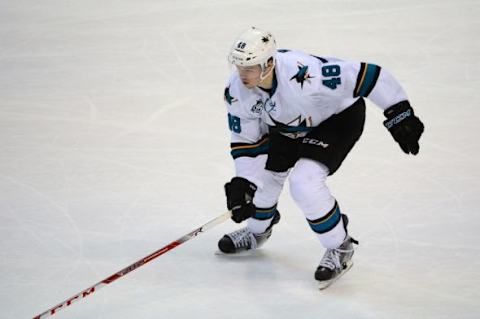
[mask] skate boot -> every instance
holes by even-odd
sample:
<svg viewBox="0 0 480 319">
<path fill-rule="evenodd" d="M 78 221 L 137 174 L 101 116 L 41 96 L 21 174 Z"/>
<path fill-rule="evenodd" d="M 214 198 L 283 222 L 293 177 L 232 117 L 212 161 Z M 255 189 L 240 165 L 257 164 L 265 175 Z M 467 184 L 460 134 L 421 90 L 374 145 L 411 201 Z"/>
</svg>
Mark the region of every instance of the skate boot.
<svg viewBox="0 0 480 319">
<path fill-rule="evenodd" d="M 220 251 L 226 254 L 233 254 L 249 250 L 254 250 L 262 246 L 270 237 L 272 233 L 272 227 L 279 222 L 280 218 L 280 213 L 277 211 L 272 220 L 270 225 L 265 232 L 258 234 L 253 233 L 246 227 L 240 229 L 231 233 L 225 235 L 219 240 L 218 245 Z"/>
<path fill-rule="evenodd" d="M 324 289 L 331 285 L 336 280 L 339 278 L 353 266 L 353 262 L 351 261 L 354 251 L 353 243 L 359 245 L 356 240 L 347 235 L 347 237 L 343 243 L 336 249 L 327 249 L 315 273 L 315 279 L 319 281 L 319 288 Z"/>
</svg>

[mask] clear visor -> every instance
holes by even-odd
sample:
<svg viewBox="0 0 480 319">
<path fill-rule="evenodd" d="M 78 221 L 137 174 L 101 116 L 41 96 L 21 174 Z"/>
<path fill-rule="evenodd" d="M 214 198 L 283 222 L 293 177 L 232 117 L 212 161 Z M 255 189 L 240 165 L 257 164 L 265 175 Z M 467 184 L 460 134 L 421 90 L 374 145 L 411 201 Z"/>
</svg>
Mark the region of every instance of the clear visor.
<svg viewBox="0 0 480 319">
<path fill-rule="evenodd" d="M 267 63 L 259 63 L 259 59 L 248 61 L 244 53 L 238 52 L 234 50 L 227 57 L 229 68 L 230 73 L 237 72 L 240 78 L 247 79 L 253 79 L 257 78 L 261 80 L 265 79 L 268 75 L 273 69 L 266 71 Z M 275 60 L 273 57 L 273 65 L 275 65 Z"/>
<path fill-rule="evenodd" d="M 250 66 L 245 66 L 237 65 L 230 63 L 229 62 L 228 67 L 230 74 L 234 73 L 238 74 L 240 78 L 247 79 L 261 78 L 263 70 L 259 64 Z"/>
</svg>

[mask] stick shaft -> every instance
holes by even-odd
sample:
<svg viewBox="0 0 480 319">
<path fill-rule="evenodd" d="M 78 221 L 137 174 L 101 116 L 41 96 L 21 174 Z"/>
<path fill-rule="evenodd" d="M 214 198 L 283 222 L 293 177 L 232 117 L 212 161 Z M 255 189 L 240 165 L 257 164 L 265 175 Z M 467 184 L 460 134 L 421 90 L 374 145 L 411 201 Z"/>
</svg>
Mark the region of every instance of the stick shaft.
<svg viewBox="0 0 480 319">
<path fill-rule="evenodd" d="M 51 316 L 75 302 L 92 294 L 107 285 L 135 270 L 149 262 L 193 238 L 230 218 L 232 212 L 226 212 L 189 233 L 165 246 L 149 255 L 128 266 L 114 274 L 86 289 L 57 305 L 34 317 L 33 319 L 39 319 Z"/>
</svg>

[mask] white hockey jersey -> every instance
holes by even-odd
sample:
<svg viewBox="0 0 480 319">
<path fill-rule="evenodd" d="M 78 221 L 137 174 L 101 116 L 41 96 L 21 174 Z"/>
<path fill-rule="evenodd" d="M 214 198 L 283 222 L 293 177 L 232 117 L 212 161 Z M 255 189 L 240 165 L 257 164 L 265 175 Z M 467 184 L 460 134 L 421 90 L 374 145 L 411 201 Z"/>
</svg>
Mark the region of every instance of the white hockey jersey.
<svg viewBox="0 0 480 319">
<path fill-rule="evenodd" d="M 360 97 L 367 97 L 384 110 L 393 105 L 408 98 L 400 85 L 386 70 L 375 64 L 345 61 L 330 57 L 325 58 L 309 55 L 299 51 L 279 50 L 276 56 L 275 70 L 272 88 L 269 93 L 257 87 L 250 89 L 244 86 L 236 70 L 231 76 L 224 93 L 225 101 L 228 111 L 229 127 L 231 131 L 231 154 L 235 160 L 237 175 L 252 180 L 252 172 L 260 168 L 252 160 L 262 154 L 266 154 L 268 150 L 268 126 L 274 126 L 280 129 L 281 134 L 294 138 L 305 136 L 308 132 L 333 115 L 341 112 L 350 106 Z"/>
</svg>

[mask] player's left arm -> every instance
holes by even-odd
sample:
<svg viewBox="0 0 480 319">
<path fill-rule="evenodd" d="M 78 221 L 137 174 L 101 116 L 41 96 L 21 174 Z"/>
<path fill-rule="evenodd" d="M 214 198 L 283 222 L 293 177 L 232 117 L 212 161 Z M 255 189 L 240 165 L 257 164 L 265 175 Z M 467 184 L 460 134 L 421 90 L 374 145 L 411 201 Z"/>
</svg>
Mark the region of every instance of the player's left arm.
<svg viewBox="0 0 480 319">
<path fill-rule="evenodd" d="M 345 68 L 345 75 L 349 77 L 348 81 L 354 97 L 364 97 L 369 99 L 384 110 L 384 114 L 387 119 L 384 121 L 384 125 L 390 132 L 395 140 L 406 154 L 410 153 L 414 155 L 418 154 L 419 150 L 419 140 L 424 130 L 424 125 L 414 113 L 413 109 L 404 90 L 396 79 L 386 70 L 378 65 L 363 62 L 361 63 L 346 63 Z"/>
</svg>

